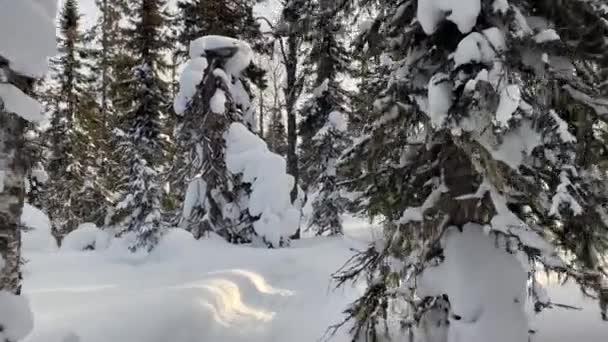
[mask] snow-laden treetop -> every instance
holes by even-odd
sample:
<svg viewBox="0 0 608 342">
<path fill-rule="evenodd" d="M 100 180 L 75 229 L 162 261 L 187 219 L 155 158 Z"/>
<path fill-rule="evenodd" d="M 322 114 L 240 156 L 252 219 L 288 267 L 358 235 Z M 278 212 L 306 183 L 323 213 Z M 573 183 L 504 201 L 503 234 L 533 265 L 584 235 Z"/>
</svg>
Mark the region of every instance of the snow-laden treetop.
<svg viewBox="0 0 608 342">
<path fill-rule="evenodd" d="M 202 37 L 195 40 L 190 43 L 189 54 L 191 59 L 187 62 L 180 77 L 180 83 L 179 92 L 174 101 L 174 109 L 178 115 L 182 115 L 195 94 L 197 86 L 201 83 L 206 69 L 209 67 L 208 60 L 214 57 L 221 57 L 225 62 L 222 68 L 225 73 L 229 74 L 233 77 L 239 77 L 242 72 L 250 65 L 253 57 L 253 52 L 250 46 L 246 43 L 242 41 L 228 37 L 211 35 Z"/>
<path fill-rule="evenodd" d="M 11 69 L 17 72 L 28 76 L 39 77 L 46 71 L 48 58 L 56 54 L 55 19 L 57 8 L 57 0 L 0 0 L 0 56 L 9 61 Z"/>
</svg>

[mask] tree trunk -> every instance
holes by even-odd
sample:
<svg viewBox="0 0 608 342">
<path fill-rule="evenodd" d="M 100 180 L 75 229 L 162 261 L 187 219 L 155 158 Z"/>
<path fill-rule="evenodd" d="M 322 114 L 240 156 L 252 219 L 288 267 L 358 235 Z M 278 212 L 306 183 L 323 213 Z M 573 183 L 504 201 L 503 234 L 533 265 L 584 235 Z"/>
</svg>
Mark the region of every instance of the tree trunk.
<svg viewBox="0 0 608 342">
<path fill-rule="evenodd" d="M 287 38 L 288 50 L 288 57 L 285 63 L 287 75 L 287 85 L 285 89 L 286 94 L 287 126 L 287 138 L 288 142 L 287 161 L 287 172 L 294 177 L 295 182 L 291 194 L 291 199 L 293 203 L 298 197 L 298 186 L 299 178 L 297 148 L 297 129 L 295 105 L 298 97 L 297 86 L 297 66 L 298 58 L 297 54 L 298 46 L 298 37 L 297 33 L 292 31 Z"/>
<path fill-rule="evenodd" d="M 20 270 L 21 256 L 20 252 L 21 246 L 21 236 L 20 221 L 23 208 L 25 193 L 25 181 L 26 161 L 24 157 L 24 140 L 23 135 L 26 128 L 26 121 L 17 115 L 6 112 L 1 97 L 0 99 L 0 254 L 5 263 L 5 267 L 0 272 L 0 291 L 6 291 L 16 294 L 20 294 L 21 288 L 21 274 Z M 30 82 L 21 77 L 17 77 L 15 84 L 27 85 L 29 87 Z"/>
</svg>

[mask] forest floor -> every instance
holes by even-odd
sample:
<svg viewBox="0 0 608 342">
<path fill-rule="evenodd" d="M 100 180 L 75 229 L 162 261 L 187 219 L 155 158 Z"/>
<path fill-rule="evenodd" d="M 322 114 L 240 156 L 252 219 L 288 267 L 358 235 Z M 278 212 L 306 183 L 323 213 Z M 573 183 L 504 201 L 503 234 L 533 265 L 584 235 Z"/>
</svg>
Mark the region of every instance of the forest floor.
<svg viewBox="0 0 608 342">
<path fill-rule="evenodd" d="M 29 298 L 35 319 L 35 329 L 25 342 L 242 342 L 314 342 L 323 337 L 327 327 L 342 319 L 341 311 L 363 291 L 363 284 L 335 290 L 329 278 L 352 254 L 351 248 L 362 249 L 377 231 L 364 222 L 350 219 L 346 221 L 346 236 L 338 238 L 311 238 L 293 242 L 292 248 L 274 250 L 230 245 L 218 240 L 195 241 L 183 231 L 174 231 L 149 255 L 130 253 L 117 239 L 106 250 L 85 252 L 49 249 L 44 236 L 48 223 L 35 212 L 28 211 L 30 225 L 38 226 L 38 233 L 25 233 L 25 247 L 24 294 Z M 605 342 L 608 335 L 608 324 L 602 324 L 597 304 L 582 299 L 575 287 L 550 288 L 554 301 L 584 307 L 583 311 L 553 310 L 540 316 L 535 326 L 540 332 L 534 341 L 547 342 Z M 333 339 L 337 342 L 350 341 L 345 331 L 340 331 Z"/>
</svg>

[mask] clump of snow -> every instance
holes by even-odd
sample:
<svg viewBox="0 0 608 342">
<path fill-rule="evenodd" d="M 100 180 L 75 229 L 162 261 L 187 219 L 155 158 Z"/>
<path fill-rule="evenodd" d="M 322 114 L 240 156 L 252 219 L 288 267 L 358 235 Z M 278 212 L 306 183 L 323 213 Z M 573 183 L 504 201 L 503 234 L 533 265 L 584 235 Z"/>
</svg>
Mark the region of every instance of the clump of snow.
<svg viewBox="0 0 608 342">
<path fill-rule="evenodd" d="M 204 201 L 206 196 L 207 190 L 207 184 L 201 177 L 195 177 L 189 184 L 186 193 L 184 201 L 182 215 L 185 220 L 189 219 L 194 208 L 202 205 L 201 201 Z"/>
<path fill-rule="evenodd" d="M 223 68 L 227 73 L 237 76 L 249 66 L 253 57 L 253 51 L 248 44 L 240 40 L 228 37 L 211 35 L 196 39 L 190 43 L 190 57 L 194 58 L 203 56 L 207 56 L 210 51 L 219 50 L 235 49 L 234 55 L 230 56 Z"/>
<path fill-rule="evenodd" d="M 286 173 L 286 163 L 284 158 L 269 151 L 264 141 L 252 133 L 243 125 L 239 123 L 232 123 L 225 137 L 227 146 L 226 155 L 226 163 L 229 171 L 235 174 L 243 173 L 243 181 L 251 184 L 251 192 L 249 204 L 249 211 L 252 216 L 261 218 L 254 223 L 254 228 L 257 234 L 263 237 L 275 246 L 279 245 L 282 240 L 294 234 L 299 226 L 300 215 L 298 210 L 292 206 L 290 199 L 290 193 L 294 185 L 294 178 Z"/>
<path fill-rule="evenodd" d="M 333 111 L 329 114 L 328 119 L 328 121 L 332 127 L 338 131 L 343 132 L 347 130 L 347 125 L 348 127 L 346 116 L 341 112 L 337 111 Z"/>
<path fill-rule="evenodd" d="M 0 328 L 0 341 L 18 341 L 25 337 L 34 327 L 33 316 L 29 306 L 29 302 L 25 297 L 15 295 L 6 291 L 0 291 Z"/>
<path fill-rule="evenodd" d="M 505 246 L 483 232 L 483 227 L 475 224 L 466 224 L 461 233 L 455 227 L 449 230 L 443 240 L 445 261 L 438 266 L 425 270 L 421 278 L 420 289 L 422 296 L 433 296 L 448 295 L 453 315 L 459 316 L 460 320 L 452 320 L 446 328 L 450 341 L 468 341 L 519 342 L 528 341 L 528 324 L 525 312 L 527 274 L 516 258 L 505 250 Z"/>
<path fill-rule="evenodd" d="M 57 250 L 57 243 L 51 232 L 51 222 L 47 215 L 38 209 L 25 202 L 22 213 L 21 220 L 21 224 L 27 228 L 22 235 L 22 247 L 24 251 L 29 251 L 52 252 Z"/>
<path fill-rule="evenodd" d="M 508 85 L 501 91 L 499 104 L 496 113 L 496 120 L 499 126 L 508 127 L 508 123 L 517 109 L 519 108 L 521 99 L 521 93 L 520 89 L 518 85 Z"/>
<path fill-rule="evenodd" d="M 215 93 L 210 100 L 210 108 L 213 113 L 218 114 L 222 114 L 225 112 L 226 102 L 227 101 L 226 96 L 223 90 L 219 89 L 217 89 Z"/>
<path fill-rule="evenodd" d="M 534 40 L 538 43 L 542 43 L 551 41 L 560 40 L 560 37 L 558 33 L 553 29 L 545 29 L 540 32 L 534 36 Z"/>
<path fill-rule="evenodd" d="M 417 18 L 426 34 L 429 35 L 434 33 L 442 20 L 447 19 L 453 22 L 457 25 L 459 30 L 463 33 L 467 33 L 471 31 L 475 25 L 479 14 L 481 10 L 481 5 L 480 0 L 418 0 Z"/>
<path fill-rule="evenodd" d="M 47 59 L 56 54 L 56 28 L 55 23 L 57 0 L 0 0 L 0 47 L 0 55 L 9 61 L 11 69 L 28 76 L 38 77 L 43 75 L 47 68 Z"/>
<path fill-rule="evenodd" d="M 478 142 L 486 148 L 490 152 L 494 159 L 499 160 L 504 162 L 513 169 L 518 169 L 526 157 L 530 155 L 534 149 L 542 144 L 542 136 L 533 128 L 531 123 L 527 121 L 522 121 L 519 126 L 506 132 L 501 136 L 502 142 L 499 146 L 495 146 L 485 138 L 479 138 Z"/>
<path fill-rule="evenodd" d="M 100 250 L 102 250 L 109 248 L 111 238 L 110 234 L 98 228 L 95 224 L 89 223 L 85 223 L 80 225 L 77 229 L 65 236 L 62 243 L 61 250 L 66 251 Z"/>
<path fill-rule="evenodd" d="M 455 67 L 470 63 L 476 63 L 491 64 L 496 58 L 498 53 L 506 50 L 506 44 L 504 34 L 497 28 L 493 27 L 485 30 L 482 33 L 476 32 L 471 33 L 461 40 L 458 45 L 456 50 L 453 55 L 453 59 L 455 63 Z"/>
<path fill-rule="evenodd" d="M 44 118 L 42 105 L 24 93 L 12 84 L 4 84 L 0 83 L 0 106 L 3 106 L 6 111 L 17 114 L 24 119 L 31 122 L 41 122 Z"/>
<path fill-rule="evenodd" d="M 321 97 L 324 93 L 328 91 L 329 87 L 329 79 L 325 79 L 323 82 L 312 91 L 314 97 Z"/>
<path fill-rule="evenodd" d="M 170 230 L 162 236 L 157 246 L 151 251 L 150 256 L 153 260 L 164 261 L 175 260 L 185 256 L 193 250 L 202 247 L 200 241 L 195 239 L 191 233 L 183 229 L 175 228 Z"/>
<path fill-rule="evenodd" d="M 207 59 L 203 57 L 195 57 L 188 61 L 180 76 L 179 85 L 179 91 L 174 101 L 174 109 L 177 114 L 183 114 L 196 92 L 198 86 L 201 82 L 208 65 Z"/>
<path fill-rule="evenodd" d="M 508 0 L 494 0 L 492 7 L 494 12 L 500 12 L 501 14 L 505 14 L 508 12 L 509 6 Z"/>
<path fill-rule="evenodd" d="M 550 110 L 550 114 L 554 121 L 556 122 L 557 126 L 557 132 L 562 141 L 566 143 L 575 142 L 576 142 L 576 137 L 569 132 L 567 122 L 560 117 L 554 110 Z"/>
<path fill-rule="evenodd" d="M 583 210 L 581 206 L 571 194 L 570 194 L 568 189 L 572 184 L 568 176 L 567 172 L 563 171 L 560 174 L 560 183 L 556 189 L 556 193 L 553 198 L 551 207 L 550 211 L 550 215 L 554 215 L 559 218 L 561 217 L 560 212 L 560 208 L 562 204 L 566 204 L 569 209 L 576 215 L 582 214 Z"/>
<path fill-rule="evenodd" d="M 439 127 L 443 126 L 453 102 L 452 95 L 452 84 L 447 74 L 443 73 L 439 73 L 432 76 L 428 86 L 428 114 L 434 126 Z"/>
</svg>

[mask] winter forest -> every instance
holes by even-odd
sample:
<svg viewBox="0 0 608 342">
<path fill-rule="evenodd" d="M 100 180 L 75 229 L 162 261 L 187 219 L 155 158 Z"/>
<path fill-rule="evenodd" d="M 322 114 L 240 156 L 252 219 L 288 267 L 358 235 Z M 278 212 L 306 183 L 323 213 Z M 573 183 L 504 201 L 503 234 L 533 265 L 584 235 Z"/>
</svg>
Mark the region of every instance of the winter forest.
<svg viewBox="0 0 608 342">
<path fill-rule="evenodd" d="M 608 0 L 0 0 L 0 342 L 387 342 L 608 342 Z"/>
</svg>

